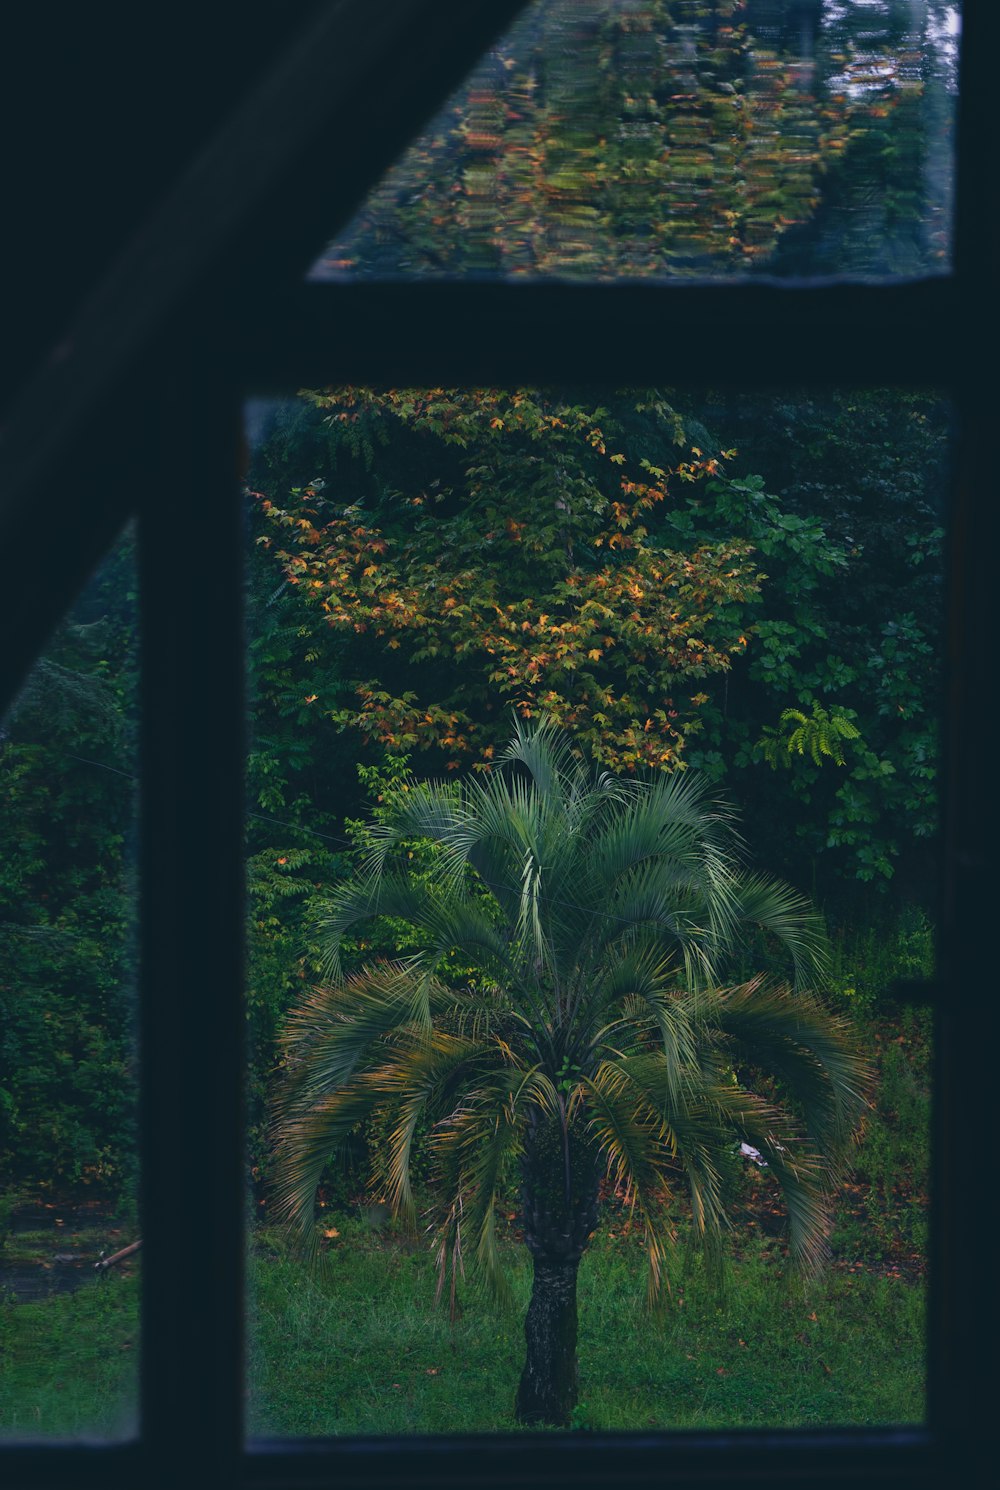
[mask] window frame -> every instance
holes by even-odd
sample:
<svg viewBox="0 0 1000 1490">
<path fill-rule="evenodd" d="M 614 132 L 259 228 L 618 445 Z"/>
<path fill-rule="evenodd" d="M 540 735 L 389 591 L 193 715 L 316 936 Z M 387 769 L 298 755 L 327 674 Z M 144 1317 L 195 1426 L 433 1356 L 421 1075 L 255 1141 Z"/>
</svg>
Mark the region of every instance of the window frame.
<svg viewBox="0 0 1000 1490">
<path fill-rule="evenodd" d="M 144 1263 L 141 1436 L 130 1445 L 0 1445 L 0 1465 L 12 1485 L 165 1483 L 197 1471 L 232 1485 L 556 1484 L 753 1482 L 932 1485 L 971 1472 L 991 1434 L 986 1381 L 976 1348 L 996 1279 L 979 1275 L 975 1228 L 962 1223 L 966 1196 L 977 1193 L 975 1146 L 964 1135 L 988 1130 L 994 1000 L 981 997 L 990 923 L 989 849 L 996 806 L 978 708 L 993 676 L 989 629 L 998 504 L 990 499 L 992 399 L 970 356 L 996 309 L 997 194 L 984 191 L 995 134 L 987 61 L 998 54 L 995 6 L 964 0 L 955 266 L 950 275 L 897 284 L 425 285 L 301 285 L 301 271 L 330 225 L 313 207 L 283 231 L 297 202 L 309 200 L 324 152 L 320 132 L 357 109 L 382 127 L 333 190 L 341 216 L 518 4 L 468 0 L 391 0 L 374 44 L 365 33 L 363 4 L 328 5 L 208 164 L 243 163 L 221 221 L 203 243 L 192 217 L 212 170 L 165 210 L 167 252 L 188 255 L 168 296 L 134 284 L 120 267 L 70 355 L 30 396 L 17 422 L 4 529 L 11 555 L 37 518 L 22 505 L 54 471 L 73 472 L 93 505 L 81 515 L 65 495 L 57 506 L 71 526 L 46 595 L 30 598 L 14 558 L 0 563 L 11 584 L 5 614 L 26 622 L 7 662 L 11 688 L 86 571 L 130 512 L 138 512 L 142 619 L 141 1004 Z M 243 1222 L 242 1085 L 243 577 L 238 455 L 242 396 L 321 382 L 487 383 L 611 380 L 620 366 L 631 382 L 923 384 L 953 397 L 958 427 L 954 511 L 950 542 L 939 970 L 934 986 L 936 1072 L 928 1419 L 923 1429 L 438 1438 L 282 1442 L 246 1449 L 242 1436 Z M 252 181 L 254 154 L 309 80 L 338 74 L 345 97 L 290 129 L 263 190 Z M 232 254 L 256 211 L 271 225 L 234 274 Z M 32 447 L 56 391 L 66 396 L 43 452 Z M 720 374 L 718 349 L 728 342 L 753 354 Z M 344 74 L 345 35 L 365 53 L 351 81 Z M 864 328 L 864 364 L 840 330 Z M 127 427 L 109 470 L 107 434 Z M 423 88 L 411 87 L 414 59 L 429 69 Z"/>
</svg>

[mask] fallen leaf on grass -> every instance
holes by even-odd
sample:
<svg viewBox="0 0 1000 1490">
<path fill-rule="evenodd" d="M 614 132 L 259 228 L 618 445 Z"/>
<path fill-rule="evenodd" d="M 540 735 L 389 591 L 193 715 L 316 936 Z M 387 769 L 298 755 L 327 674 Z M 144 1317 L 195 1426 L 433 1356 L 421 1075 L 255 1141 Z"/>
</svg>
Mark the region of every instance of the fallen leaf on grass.
<svg viewBox="0 0 1000 1490">
<path fill-rule="evenodd" d="M 830 1375 L 832 1374 L 832 1369 L 825 1362 L 820 1359 L 819 1363 L 823 1370 L 825 1374 Z"/>
<path fill-rule="evenodd" d="M 337 1238 L 340 1234 L 338 1229 L 332 1226 L 331 1228 L 325 1229 L 323 1233 L 324 1237 L 329 1238 Z"/>
</svg>

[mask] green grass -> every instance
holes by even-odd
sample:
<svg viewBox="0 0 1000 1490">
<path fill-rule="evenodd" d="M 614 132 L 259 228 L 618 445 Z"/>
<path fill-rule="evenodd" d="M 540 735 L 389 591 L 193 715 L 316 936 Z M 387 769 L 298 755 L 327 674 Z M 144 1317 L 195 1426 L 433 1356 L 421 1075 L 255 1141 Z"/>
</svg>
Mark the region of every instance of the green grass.
<svg viewBox="0 0 1000 1490">
<path fill-rule="evenodd" d="M 822 1426 L 917 1422 L 923 1418 L 923 1290 L 919 1283 L 834 1270 L 807 1286 L 790 1282 L 763 1244 L 754 1244 L 730 1269 L 723 1297 L 710 1286 L 697 1259 L 679 1255 L 672 1299 L 662 1319 L 651 1319 L 644 1306 L 644 1262 L 634 1240 L 597 1235 L 580 1269 L 580 1427 L 611 1429 Z M 530 1276 L 523 1247 L 512 1245 L 510 1253 L 517 1304 L 509 1313 L 490 1307 L 472 1288 L 460 1286 L 461 1312 L 455 1323 L 434 1301 L 435 1277 L 430 1255 L 350 1222 L 338 1223 L 339 1233 L 320 1275 L 312 1275 L 264 1234 L 251 1260 L 252 1316 L 248 1381 L 249 1431 L 261 1435 L 393 1434 L 419 1432 L 508 1431 L 514 1427 L 511 1410 L 522 1359 L 522 1324 Z"/>
<path fill-rule="evenodd" d="M 924 1016 L 904 1011 L 882 1018 L 858 1009 L 859 1031 L 879 1066 L 878 1094 L 834 1219 L 834 1266 L 807 1287 L 787 1281 L 781 1265 L 781 1221 L 773 1177 L 749 1167 L 741 1172 L 733 1257 L 723 1298 L 710 1288 L 698 1260 L 679 1247 L 671 1273 L 672 1297 L 660 1321 L 647 1315 L 642 1251 L 612 1208 L 583 1261 L 580 1278 L 580 1427 L 611 1429 L 827 1426 L 913 1423 L 923 1417 L 924 1365 L 923 1257 L 926 1237 L 927 1131 L 930 1049 Z M 363 1222 L 355 1211 L 328 1221 L 333 1236 L 323 1274 L 311 1274 L 287 1249 L 280 1233 L 263 1228 L 254 1233 L 249 1266 L 248 1427 L 253 1435 L 312 1435 L 511 1431 L 513 1398 L 521 1367 L 529 1272 L 525 1248 L 511 1241 L 509 1251 L 516 1306 L 499 1312 L 463 1281 L 457 1320 L 434 1303 L 436 1279 L 429 1251 Z M 73 1438 L 126 1436 L 134 1423 L 138 1345 L 138 1278 L 114 1271 L 101 1281 L 88 1277 L 78 1292 L 39 1303 L 13 1303 L 0 1286 L 0 1436 Z M 132 1238 L 133 1228 L 69 1235 L 52 1231 L 0 1237 L 0 1261 L 10 1269 L 68 1247 L 93 1253 Z"/>
<path fill-rule="evenodd" d="M 633 1236 L 598 1233 L 582 1264 L 580 1280 L 581 1427 L 604 1429 L 775 1427 L 915 1422 L 923 1418 L 923 1290 L 920 1282 L 836 1267 L 807 1286 L 787 1280 L 772 1242 L 746 1242 L 730 1268 L 722 1296 L 710 1286 L 698 1259 L 678 1247 L 669 1305 L 659 1321 L 644 1310 L 644 1258 Z M 256 1435 L 392 1434 L 513 1430 L 512 1401 L 522 1361 L 522 1322 L 530 1276 L 523 1247 L 512 1242 L 509 1253 L 517 1304 L 508 1312 L 491 1307 L 470 1284 L 460 1282 L 458 1318 L 434 1303 L 435 1273 L 429 1251 L 357 1221 L 340 1219 L 324 1272 L 311 1274 L 268 1230 L 257 1233 L 250 1261 L 251 1320 L 248 1367 L 248 1428 Z M 138 1342 L 138 1279 L 112 1276 L 39 1304 L 0 1303 L 0 1434 L 24 1438 L 127 1437 L 134 1420 Z"/>
<path fill-rule="evenodd" d="M 35 1303 L 14 1303 L 0 1295 L 0 1436 L 27 1439 L 56 1437 L 74 1439 L 128 1438 L 134 1430 L 137 1398 L 138 1334 L 138 1278 L 109 1276 L 102 1280 L 89 1280 L 78 1291 Z"/>
</svg>

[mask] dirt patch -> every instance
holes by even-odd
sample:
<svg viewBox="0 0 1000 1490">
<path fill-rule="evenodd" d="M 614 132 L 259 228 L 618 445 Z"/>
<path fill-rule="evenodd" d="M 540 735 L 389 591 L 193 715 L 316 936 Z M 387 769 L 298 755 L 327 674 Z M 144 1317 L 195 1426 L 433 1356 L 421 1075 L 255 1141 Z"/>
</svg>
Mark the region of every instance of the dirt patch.
<svg viewBox="0 0 1000 1490">
<path fill-rule="evenodd" d="M 106 1230 L 115 1226 L 115 1220 L 99 1202 L 82 1202 L 60 1206 L 56 1202 L 39 1201 L 28 1203 L 12 1211 L 7 1222 L 8 1233 L 12 1235 L 23 1235 L 27 1233 L 51 1231 L 71 1233 Z"/>
<path fill-rule="evenodd" d="M 0 1259 L 0 1300 L 12 1303 L 26 1303 L 42 1301 L 58 1294 L 73 1292 L 87 1281 L 96 1281 L 93 1266 L 89 1261 L 18 1262 L 7 1266 Z"/>
<path fill-rule="evenodd" d="M 6 1235 L 0 1238 L 0 1303 L 27 1303 L 43 1301 L 63 1293 L 72 1293 L 84 1285 L 100 1286 L 106 1279 L 94 1269 L 101 1256 L 115 1253 L 134 1239 L 132 1224 L 127 1230 L 97 1204 L 87 1203 L 63 1206 L 47 1202 L 33 1202 L 18 1208 L 7 1218 Z M 122 1262 L 120 1272 L 127 1272 L 133 1260 Z"/>
</svg>

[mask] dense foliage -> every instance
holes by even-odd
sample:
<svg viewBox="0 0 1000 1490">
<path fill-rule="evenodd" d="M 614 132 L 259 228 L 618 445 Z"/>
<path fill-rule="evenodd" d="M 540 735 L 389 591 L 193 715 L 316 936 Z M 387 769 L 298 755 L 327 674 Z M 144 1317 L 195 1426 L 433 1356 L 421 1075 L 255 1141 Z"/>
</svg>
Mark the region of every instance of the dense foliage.
<svg viewBox="0 0 1000 1490">
<path fill-rule="evenodd" d="M 354 459 L 357 484 L 351 492 L 339 471 L 329 494 L 315 483 L 293 492 L 288 508 L 262 499 L 283 573 L 330 632 L 339 633 L 338 671 L 357 699 L 334 709 L 334 718 L 397 750 L 439 745 L 453 770 L 470 750 L 484 764 L 504 734 L 511 702 L 527 715 L 544 709 L 609 766 L 677 765 L 696 715 L 701 680 L 728 667 L 748 644 L 742 626 L 761 583 L 750 545 L 734 528 L 711 538 L 678 530 L 684 545 L 669 548 L 657 513 L 670 478 L 695 484 L 717 471 L 719 461 L 691 459 L 667 471 L 632 455 L 643 482 L 629 479 L 627 416 L 640 417 L 646 439 L 669 451 L 680 438 L 679 420 L 658 395 L 631 401 L 615 412 L 525 390 L 391 392 L 349 389 L 315 397 Z M 332 701 L 314 691 L 308 700 L 323 711 Z"/>
<path fill-rule="evenodd" d="M 82 596 L 33 671 L 0 736 L 0 837 L 5 845 L 0 867 L 0 1167 L 6 1187 L 63 1194 L 85 1185 L 104 1195 L 119 1195 L 134 1173 L 133 1001 L 134 951 L 129 941 L 135 900 L 129 883 L 134 846 L 135 613 L 131 539 L 126 538 Z"/>
<path fill-rule="evenodd" d="M 298 733 L 261 781 L 260 803 L 279 774 L 292 785 L 306 738 L 324 739 L 323 766 L 343 759 L 342 728 L 356 730 L 373 751 L 428 752 L 433 768 L 486 767 L 504 732 L 507 709 L 549 712 L 613 768 L 697 766 L 737 792 L 752 839 L 768 862 L 826 897 L 852 883 L 888 883 L 902 863 L 905 894 L 928 903 L 934 890 L 926 844 L 936 826 L 936 729 L 946 411 L 930 397 L 880 391 L 812 399 L 687 395 L 684 407 L 661 389 L 583 397 L 555 390 L 345 390 L 313 394 L 279 413 L 255 466 L 257 565 L 279 582 L 256 644 L 274 683 L 264 730 L 293 717 Z M 790 748 L 789 709 L 814 742 L 837 730 L 837 750 Z"/>
</svg>

